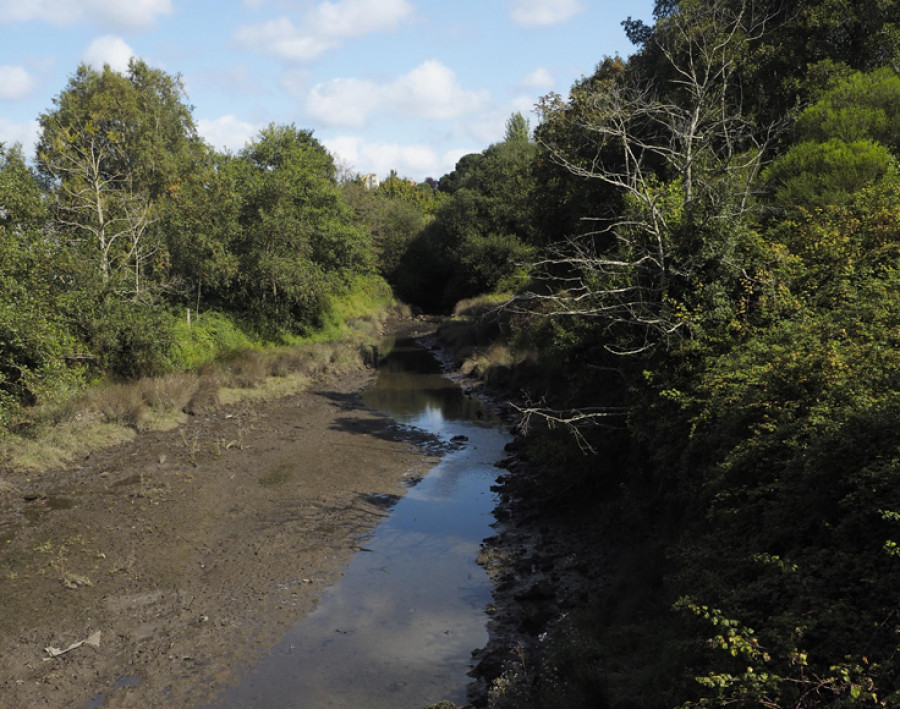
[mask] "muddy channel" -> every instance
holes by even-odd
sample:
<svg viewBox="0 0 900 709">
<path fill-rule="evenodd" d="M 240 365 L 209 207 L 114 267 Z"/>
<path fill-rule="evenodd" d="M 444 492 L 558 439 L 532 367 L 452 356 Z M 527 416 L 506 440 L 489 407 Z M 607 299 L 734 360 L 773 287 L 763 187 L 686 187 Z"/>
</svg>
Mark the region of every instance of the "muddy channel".
<svg viewBox="0 0 900 709">
<path fill-rule="evenodd" d="M 122 707 L 383 707 L 419 709 L 445 700 L 463 705 L 472 686 L 473 652 L 487 645 L 492 582 L 476 561 L 490 532 L 497 499 L 493 490 L 510 433 L 496 411 L 446 377 L 434 355 L 411 339 L 389 342 L 376 372 L 361 367 L 325 376 L 307 391 L 280 400 L 225 406 L 193 416 L 176 431 L 140 433 L 133 441 L 93 454 L 65 468 L 32 476 L 1 471 L 5 484 L 0 497 L 0 704 L 3 708 L 60 707 L 111 709 Z"/>
<path fill-rule="evenodd" d="M 487 644 L 486 611 L 491 599 L 491 584 L 485 571 L 476 562 L 482 540 L 489 535 L 496 498 L 491 491 L 509 434 L 494 412 L 445 376 L 433 355 L 413 340 L 400 340 L 388 344 L 389 353 L 380 362 L 376 379 L 363 393 L 364 405 L 389 416 L 403 426 L 432 436 L 446 450 L 439 461 L 401 497 L 383 496 L 386 517 L 372 534 L 360 540 L 360 549 L 337 584 L 328 589 L 316 610 L 291 628 L 281 641 L 212 707 L 232 709 L 251 707 L 320 707 L 384 709 L 419 709 L 442 700 L 465 703 L 473 650 Z"/>
</svg>

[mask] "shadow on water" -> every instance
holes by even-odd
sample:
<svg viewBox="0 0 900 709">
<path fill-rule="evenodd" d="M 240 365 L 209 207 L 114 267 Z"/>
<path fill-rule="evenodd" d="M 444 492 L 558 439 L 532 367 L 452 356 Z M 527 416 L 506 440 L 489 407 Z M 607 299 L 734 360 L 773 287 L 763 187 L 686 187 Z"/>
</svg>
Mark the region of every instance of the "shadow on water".
<svg viewBox="0 0 900 709">
<path fill-rule="evenodd" d="M 375 501 L 387 515 L 346 569 L 343 580 L 327 591 L 316 611 L 296 624 L 277 646 L 215 706 L 220 707 L 318 707 L 418 709 L 445 699 L 459 703 L 465 700 L 472 650 L 485 645 L 487 638 L 485 609 L 492 595 L 488 577 L 476 561 L 482 539 L 489 535 L 495 499 L 490 490 L 498 472 L 493 463 L 501 458 L 508 436 L 502 424 L 479 402 L 442 375 L 439 364 L 429 352 L 412 341 L 398 341 L 380 363 L 376 382 L 362 394 L 365 405 L 389 415 L 398 425 L 443 442 L 446 452 L 440 462 L 400 500 L 389 496 Z M 336 425 L 351 426 L 347 420 Z"/>
</svg>

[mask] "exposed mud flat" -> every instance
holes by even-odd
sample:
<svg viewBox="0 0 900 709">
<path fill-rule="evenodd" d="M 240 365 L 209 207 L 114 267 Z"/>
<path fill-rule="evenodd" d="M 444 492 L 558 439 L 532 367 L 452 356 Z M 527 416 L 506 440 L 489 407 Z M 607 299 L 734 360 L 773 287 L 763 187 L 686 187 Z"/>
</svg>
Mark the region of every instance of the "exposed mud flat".
<svg viewBox="0 0 900 709">
<path fill-rule="evenodd" d="M 127 444 L 92 454 L 76 465 L 35 476 L 8 475 L 0 497 L 0 703 L 5 707 L 199 707 L 213 702 L 276 644 L 298 620 L 308 615 L 389 510 L 384 500 L 395 500 L 435 464 L 444 450 L 438 441 L 405 428 L 363 406 L 360 393 L 374 374 L 361 366 L 355 373 L 322 381 L 307 392 L 269 402 L 251 402 L 207 411 L 173 432 L 142 434 Z M 544 632 L 566 609 L 587 601 L 603 572 L 602 544 L 583 529 L 572 529 L 536 496 L 527 466 L 518 459 L 512 444 L 500 480 L 495 534 L 485 541 L 479 561 L 494 581 L 488 646 L 474 650 L 470 702 L 483 707 L 498 675 L 514 671 L 540 645 Z M 457 377 L 462 386 L 501 413 L 506 395 Z"/>
<path fill-rule="evenodd" d="M 140 435 L 132 442 L 94 454 L 72 467 L 35 476 L 12 475 L 0 496 L 0 703 L 5 707 L 111 707 L 200 706 L 233 681 L 235 669 L 248 666 L 292 624 L 314 608 L 319 594 L 337 579 L 363 538 L 385 516 L 384 497 L 403 495 L 408 481 L 417 478 L 437 459 L 427 440 L 411 441 L 409 432 L 360 405 L 359 394 L 372 372 L 362 369 L 285 399 L 220 408 L 192 419 L 178 431 Z"/>
</svg>

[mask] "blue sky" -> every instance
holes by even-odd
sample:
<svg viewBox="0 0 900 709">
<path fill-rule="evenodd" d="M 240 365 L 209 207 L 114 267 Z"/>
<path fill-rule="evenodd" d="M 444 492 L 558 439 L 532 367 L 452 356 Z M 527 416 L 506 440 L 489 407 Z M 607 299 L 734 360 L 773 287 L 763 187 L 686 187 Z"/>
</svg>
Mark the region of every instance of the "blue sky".
<svg viewBox="0 0 900 709">
<path fill-rule="evenodd" d="M 591 72 L 602 57 L 633 52 L 620 24 L 628 15 L 650 22 L 654 0 L 247 0 L 0 0 L 0 142 L 21 142 L 30 157 L 37 133 L 37 116 L 48 110 L 80 62 L 124 70 L 131 55 L 183 78 L 201 136 L 217 148 L 237 151 L 268 123 L 292 123 L 311 130 L 348 171 L 386 176 L 391 169 L 416 180 L 444 175 L 463 154 L 479 151 L 502 138 L 507 117 L 519 110 L 534 124 L 533 105 L 550 90 L 566 95 L 574 80 Z"/>
</svg>

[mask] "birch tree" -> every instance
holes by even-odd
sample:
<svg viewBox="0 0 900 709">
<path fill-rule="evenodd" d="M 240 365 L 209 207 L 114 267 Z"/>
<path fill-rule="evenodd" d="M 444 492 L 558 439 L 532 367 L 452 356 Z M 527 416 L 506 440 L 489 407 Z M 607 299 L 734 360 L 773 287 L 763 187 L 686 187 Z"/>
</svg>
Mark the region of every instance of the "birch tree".
<svg viewBox="0 0 900 709">
<path fill-rule="evenodd" d="M 57 212 L 57 221 L 67 238 L 85 247 L 105 288 L 137 298 L 146 288 L 146 265 L 160 253 L 161 245 L 152 228 L 157 220 L 158 204 L 168 191 L 177 189 L 179 174 L 198 139 L 178 80 L 133 59 L 127 77 L 106 67 L 100 72 L 82 64 L 61 94 L 54 99 L 55 108 L 39 117 L 42 132 L 37 151 L 38 168 L 52 188 Z"/>
</svg>

